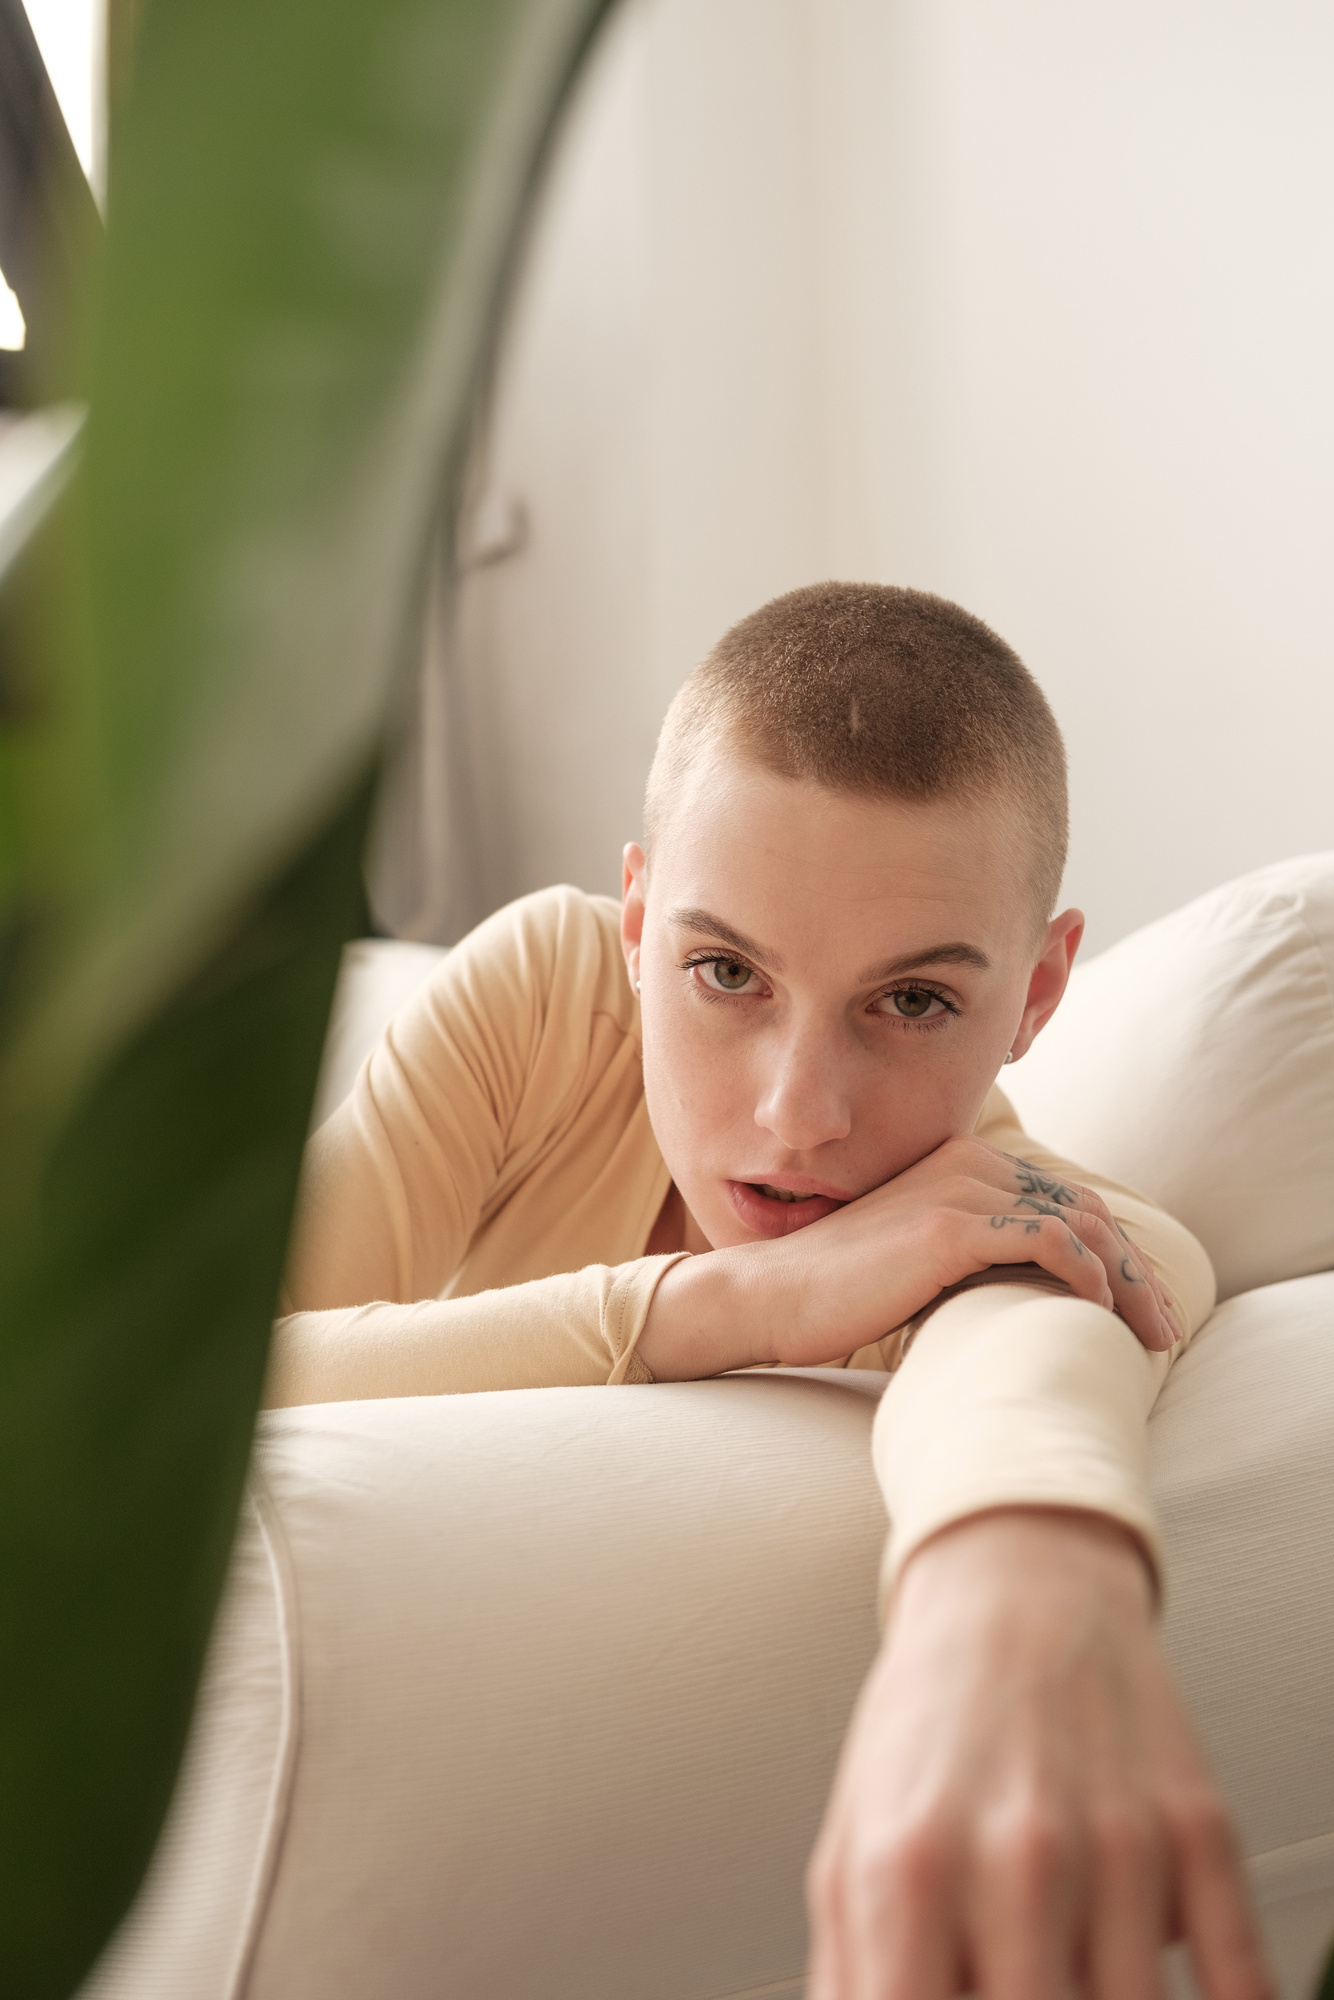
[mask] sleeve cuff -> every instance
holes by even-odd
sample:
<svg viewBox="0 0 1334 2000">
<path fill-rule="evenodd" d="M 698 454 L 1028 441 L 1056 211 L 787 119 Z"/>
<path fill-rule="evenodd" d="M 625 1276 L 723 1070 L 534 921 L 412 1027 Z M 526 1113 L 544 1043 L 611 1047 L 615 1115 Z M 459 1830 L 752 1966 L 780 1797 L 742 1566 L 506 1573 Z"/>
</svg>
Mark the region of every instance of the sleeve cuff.
<svg viewBox="0 0 1334 2000">
<path fill-rule="evenodd" d="M 651 1383 L 656 1379 L 636 1351 L 655 1291 L 666 1271 L 690 1253 L 684 1251 L 641 1258 L 622 1266 L 604 1267 L 600 1313 L 603 1334 L 614 1360 L 607 1380 L 608 1387 L 629 1383 Z"/>
</svg>

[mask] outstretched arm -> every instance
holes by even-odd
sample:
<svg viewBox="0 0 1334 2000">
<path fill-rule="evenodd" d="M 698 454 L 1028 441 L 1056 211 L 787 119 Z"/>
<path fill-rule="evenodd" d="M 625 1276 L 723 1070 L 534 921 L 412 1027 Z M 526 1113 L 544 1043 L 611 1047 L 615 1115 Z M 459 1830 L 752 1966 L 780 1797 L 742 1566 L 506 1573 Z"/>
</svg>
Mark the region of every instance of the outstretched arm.
<svg viewBox="0 0 1334 2000">
<path fill-rule="evenodd" d="M 1170 1681 L 1152 1625 L 1159 1556 L 1145 1478 L 1145 1419 L 1173 1357 L 1132 1340 L 1128 1327 L 1092 1302 L 988 1284 L 938 1306 L 881 1402 L 874 1433 L 875 1462 L 892 1521 L 883 1579 L 887 1639 L 858 1704 L 808 1879 L 812 1942 L 811 2000 L 943 2000 L 970 1991 L 992 2000 L 1054 2000 L 1076 1990 L 1098 2000 L 1162 2000 L 1159 1947 L 1186 1937 L 1204 2000 L 1262 2000 L 1270 1991 L 1229 1818 Z M 1207 1315 L 1214 1294 L 1207 1259 L 1182 1227 L 1129 1192 L 1099 1183 L 1103 1198 L 1166 1287 L 1187 1338 Z M 1015 1131 L 995 1133 L 1023 1152 L 1059 1206 L 1076 1175 Z"/>
<path fill-rule="evenodd" d="M 1096 1515 L 1023 1510 L 972 1518 L 925 1543 L 904 1569 L 889 1636 L 858 1703 L 808 1878 L 812 1942 L 809 2000 L 937 2000 L 971 1992 L 989 2000 L 1165 2000 L 1158 1955 L 1164 1943 L 1186 1937 L 1204 2000 L 1267 2000 L 1271 1993 L 1230 1822 L 1169 1678 L 1152 1627 L 1151 1583 L 1135 1541 Z"/>
</svg>

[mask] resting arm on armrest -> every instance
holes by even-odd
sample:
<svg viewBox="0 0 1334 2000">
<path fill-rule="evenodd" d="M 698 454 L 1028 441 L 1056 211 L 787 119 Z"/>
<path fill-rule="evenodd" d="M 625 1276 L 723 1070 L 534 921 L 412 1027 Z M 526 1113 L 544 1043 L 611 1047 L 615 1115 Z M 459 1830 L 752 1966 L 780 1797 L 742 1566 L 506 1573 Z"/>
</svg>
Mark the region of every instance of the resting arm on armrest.
<svg viewBox="0 0 1334 2000">
<path fill-rule="evenodd" d="M 654 1256 L 614 1267 L 600 1266 L 462 1298 L 406 1304 L 388 1302 L 291 1314 L 276 1324 L 263 1405 L 272 1408 L 320 1402 L 554 1386 L 573 1386 L 652 1381 L 652 1376 L 637 1355 L 637 1344 L 655 1289 L 678 1256 Z"/>
</svg>

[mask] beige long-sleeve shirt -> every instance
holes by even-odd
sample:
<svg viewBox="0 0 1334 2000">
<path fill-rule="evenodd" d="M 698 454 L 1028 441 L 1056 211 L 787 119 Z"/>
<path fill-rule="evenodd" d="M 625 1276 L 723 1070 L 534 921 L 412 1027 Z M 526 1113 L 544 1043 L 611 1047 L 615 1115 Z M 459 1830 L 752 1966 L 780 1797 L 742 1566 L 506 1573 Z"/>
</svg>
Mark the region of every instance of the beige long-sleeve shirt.
<svg viewBox="0 0 1334 2000">
<path fill-rule="evenodd" d="M 645 1110 L 638 1005 L 625 977 L 614 902 L 560 887 L 506 907 L 462 942 L 391 1023 L 345 1102 L 312 1138 L 266 1400 L 271 1404 L 650 1380 L 635 1350 L 657 1282 L 676 1257 L 643 1254 L 670 1183 Z M 1146 1353 L 1121 1321 L 1104 1309 L 1029 1286 L 996 1283 L 947 1299 L 905 1351 L 902 1328 L 843 1363 L 894 1374 L 875 1423 L 872 1449 L 891 1520 L 886 1579 L 926 1537 L 956 1519 L 1003 1504 L 1050 1504 L 1091 1509 L 1120 1519 L 1157 1552 L 1145 1481 L 1145 1420 L 1171 1359 Z M 1141 1197 L 1057 1158 L 1024 1134 L 1001 1091 L 992 1090 L 975 1130 L 983 1140 L 1096 1190 L 1163 1277 L 1188 1338 L 1213 1307 L 1213 1275 L 1205 1253 L 1185 1229 Z"/>
</svg>

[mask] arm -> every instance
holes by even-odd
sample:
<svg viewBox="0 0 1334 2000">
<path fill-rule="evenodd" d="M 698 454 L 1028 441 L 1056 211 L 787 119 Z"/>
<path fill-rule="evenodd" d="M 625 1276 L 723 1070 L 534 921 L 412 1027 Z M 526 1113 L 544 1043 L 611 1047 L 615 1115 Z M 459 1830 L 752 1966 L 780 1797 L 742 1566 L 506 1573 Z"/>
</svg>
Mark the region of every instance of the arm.
<svg viewBox="0 0 1334 2000">
<path fill-rule="evenodd" d="M 366 1306 L 294 1313 L 276 1325 L 263 1407 L 274 1408 L 323 1402 L 537 1387 L 612 1384 L 653 1380 L 634 1349 L 656 1285 L 676 1258 L 658 1256 L 615 1267 L 600 1266 L 462 1298 L 403 1304 L 376 1302 Z"/>
<path fill-rule="evenodd" d="M 1055 2000 L 1076 1986 L 1102 2000 L 1163 2000 L 1157 1954 L 1167 1940 L 1186 1937 L 1205 2000 L 1263 2000 L 1270 1992 L 1230 1821 L 1172 1686 L 1152 1628 L 1158 1548 L 1144 1477 L 1145 1418 L 1173 1356 L 1147 1351 L 1103 1308 L 1027 1289 L 991 1286 L 946 1301 L 925 1326 L 879 1408 L 872 1444 L 893 1527 L 882 1577 L 888 1637 L 859 1701 L 808 1878 L 812 1933 L 811 2000 L 944 2000 L 965 1989 L 1007 2000 Z M 1213 1302 L 1208 1261 L 1185 1231 L 1138 1198 L 1104 1184 L 1101 1192 L 1121 1224 L 1149 1246 L 1189 1338 Z M 1072 1174 L 1025 1141 L 1017 1150 L 1061 1184 Z"/>
<path fill-rule="evenodd" d="M 640 1344 L 641 1356 L 659 1379 L 681 1379 L 763 1364 L 811 1365 L 851 1359 L 854 1364 L 894 1368 L 925 1314 L 942 1309 L 952 1289 L 1011 1278 L 1047 1284 L 1063 1295 L 1115 1310 L 1149 1351 L 1166 1352 L 1202 1322 L 1213 1302 L 1213 1275 L 1206 1256 L 1187 1231 L 1143 1199 L 1107 1183 L 1093 1181 L 1029 1143 L 998 1092 L 991 1094 L 1001 1113 L 989 1127 L 996 1136 L 1028 1149 L 1024 1158 L 998 1148 L 988 1135 L 953 1139 L 903 1173 L 837 1212 L 780 1240 L 720 1250 L 683 1264 L 666 1276 L 653 1301 Z"/>
<path fill-rule="evenodd" d="M 620 1097 L 638 1099 L 638 1051 L 623 1032 L 633 1011 L 613 933 L 577 892 L 556 890 L 513 904 L 473 932 L 389 1026 L 346 1101 L 309 1143 L 281 1319 L 275 1329 L 266 1398 L 269 1405 L 531 1386 L 648 1379 L 633 1350 L 656 1285 L 673 1258 L 643 1258 L 442 1300 L 481 1222 L 507 1204 L 529 1200 L 534 1226 L 551 1228 L 565 1184 L 539 1176 L 583 1103 L 590 1078 L 626 1078 Z M 650 1161 L 644 1179 L 646 1200 L 661 1166 Z"/>
<path fill-rule="evenodd" d="M 1265 1971 L 1231 1825 L 1168 1675 L 1153 1633 L 1150 1588 L 1138 1547 L 1116 1527 L 1093 1516 L 1024 1510 L 972 1519 L 932 1539 L 907 1564 L 896 1596 L 892 1631 L 861 1693 L 807 1880 L 812 1939 L 809 2000 L 947 2000 L 966 1991 L 993 2000 L 1063 2000 L 1074 1991 L 1096 2000 L 1166 2000 L 1158 1955 L 1165 1942 L 1186 1937 L 1203 2000 L 1270 2000 L 1273 1989 Z"/>
<path fill-rule="evenodd" d="M 1158 1546 L 1145 1483 L 1145 1419 L 1174 1355 L 1212 1309 L 1213 1271 L 1189 1233 L 1140 1197 L 1067 1166 L 1024 1137 L 998 1093 L 975 1141 L 955 1141 L 884 1189 L 732 1270 L 727 1313 L 728 1261 L 715 1255 L 667 1275 L 659 1326 L 705 1358 L 720 1326 L 746 1329 L 757 1359 L 826 1359 L 832 1309 L 866 1365 L 901 1365 L 879 1408 L 872 1444 L 892 1523 L 883 1579 L 891 1631 L 858 1705 L 810 1872 L 811 2000 L 941 2000 L 974 1989 L 989 2000 L 1062 2000 L 1073 1988 L 1106 2000 L 1163 2000 L 1157 1961 L 1162 1942 L 1188 1936 L 1206 2000 L 1261 2000 L 1269 1992 L 1231 1826 L 1168 1677 L 1152 1629 Z M 915 1309 L 915 1326 L 874 1341 L 875 1317 Z M 787 1294 L 760 1281 L 762 1262 L 780 1249 Z M 1042 1266 L 996 1269 L 997 1245 Z"/>
</svg>

